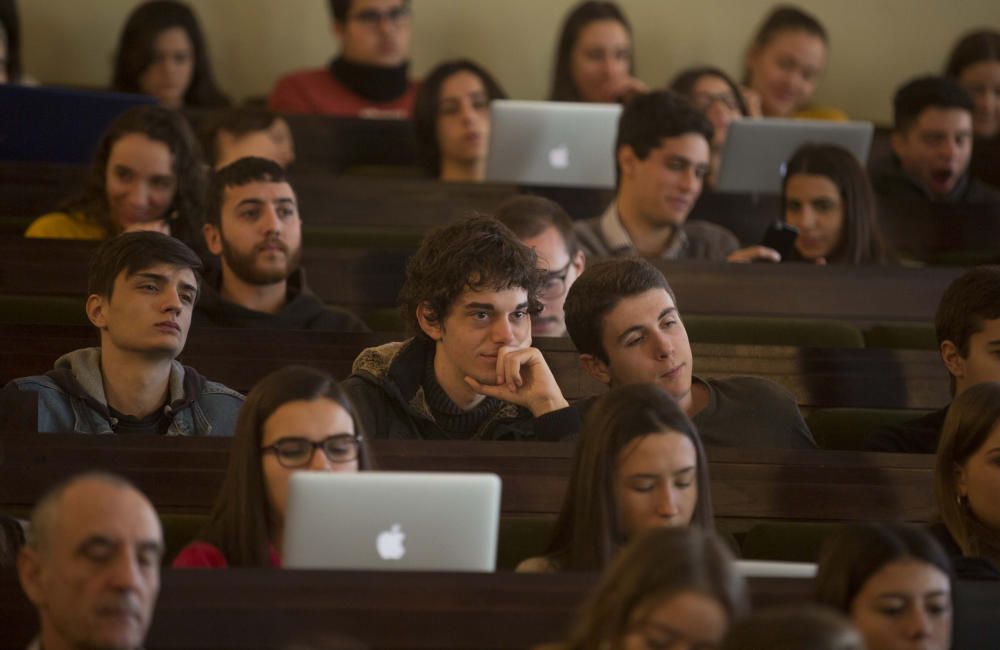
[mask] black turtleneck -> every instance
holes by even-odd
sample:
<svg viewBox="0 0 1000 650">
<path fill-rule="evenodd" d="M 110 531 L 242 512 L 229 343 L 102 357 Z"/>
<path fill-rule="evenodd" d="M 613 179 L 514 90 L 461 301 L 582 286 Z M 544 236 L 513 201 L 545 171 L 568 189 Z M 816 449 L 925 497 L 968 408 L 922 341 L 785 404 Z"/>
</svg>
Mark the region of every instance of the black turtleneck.
<svg viewBox="0 0 1000 650">
<path fill-rule="evenodd" d="M 370 101 L 382 103 L 389 102 L 399 98 L 407 91 L 409 85 L 408 74 L 409 61 L 394 67 L 377 66 L 357 63 L 346 60 L 342 55 L 331 61 L 330 70 L 332 75 L 356 94 Z"/>
<path fill-rule="evenodd" d="M 429 354 L 426 361 L 423 385 L 426 402 L 435 420 L 443 432 L 450 438 L 466 439 L 472 437 L 475 432 L 502 407 L 503 403 L 496 399 L 487 397 L 471 410 L 462 410 L 451 400 L 437 381 L 434 368 L 434 354 Z"/>
</svg>

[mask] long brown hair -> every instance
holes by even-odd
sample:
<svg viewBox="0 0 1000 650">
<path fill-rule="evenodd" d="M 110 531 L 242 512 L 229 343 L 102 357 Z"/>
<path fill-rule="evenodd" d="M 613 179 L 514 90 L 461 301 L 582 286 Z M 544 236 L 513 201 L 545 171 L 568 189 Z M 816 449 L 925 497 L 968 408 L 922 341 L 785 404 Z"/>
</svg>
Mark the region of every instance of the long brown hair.
<svg viewBox="0 0 1000 650">
<path fill-rule="evenodd" d="M 612 389 L 595 404 L 588 413 L 578 439 L 566 495 L 546 555 L 561 570 L 602 570 L 627 540 L 620 523 L 620 515 L 614 486 L 617 466 L 621 452 L 631 441 L 666 431 L 681 433 L 690 440 L 696 451 L 696 479 L 697 499 L 690 525 L 709 530 L 714 529 L 713 515 L 706 457 L 695 427 L 672 398 L 661 388 L 653 384 L 633 384 Z"/>
<path fill-rule="evenodd" d="M 586 0 L 575 7 L 567 16 L 562 28 L 557 48 L 552 84 L 549 97 L 551 101 L 577 102 L 583 101 L 572 75 L 572 52 L 583 29 L 592 22 L 608 20 L 612 20 L 621 24 L 631 40 L 632 36 L 632 29 L 626 17 L 616 3 L 602 0 Z M 634 54 L 630 57 L 629 74 L 634 74 Z"/>
<path fill-rule="evenodd" d="M 336 402 L 350 414 L 355 428 L 355 435 L 361 437 L 358 459 L 359 470 L 372 469 L 372 457 L 359 421 L 349 400 L 331 376 L 323 371 L 303 366 L 289 366 L 265 376 L 250 392 L 240 412 L 235 431 L 226 475 L 208 523 L 198 538 L 219 547 L 230 566 L 269 566 L 269 550 L 275 526 L 269 506 L 266 484 L 263 476 L 261 447 L 264 423 L 281 406 L 291 401 L 327 398 Z"/>
<path fill-rule="evenodd" d="M 967 501 L 960 498 L 955 473 L 968 462 L 969 458 L 981 448 L 1000 421 L 1000 382 L 986 382 L 967 389 L 952 402 L 945 419 L 937 451 L 935 477 L 935 489 L 940 517 L 964 555 L 968 557 L 987 557 L 1000 561 L 1000 531 L 989 531 L 976 517 Z"/>
<path fill-rule="evenodd" d="M 733 563 L 733 558 L 723 542 L 711 531 L 690 527 L 648 530 L 628 546 L 613 562 L 597 587 L 580 611 L 575 625 L 564 647 L 568 649 L 601 648 L 618 648 L 630 625 L 662 601 L 678 594 L 690 591 L 705 595 L 717 601 L 725 611 L 729 623 L 740 618 L 749 610 L 745 582 Z"/>
<path fill-rule="evenodd" d="M 102 227 L 110 237 L 120 233 L 121 225 L 112 221 L 107 193 L 107 168 L 114 145 L 126 135 L 141 134 L 166 146 L 172 155 L 172 171 L 176 178 L 176 189 L 172 202 L 164 214 L 171 227 L 171 234 L 186 243 L 198 253 L 204 248 L 201 232 L 206 186 L 206 174 L 200 148 L 190 126 L 180 113 L 158 106 L 142 106 L 128 110 L 116 118 L 102 137 L 89 170 L 83 192 L 63 204 L 62 209 L 68 213 L 80 213 Z"/>
</svg>

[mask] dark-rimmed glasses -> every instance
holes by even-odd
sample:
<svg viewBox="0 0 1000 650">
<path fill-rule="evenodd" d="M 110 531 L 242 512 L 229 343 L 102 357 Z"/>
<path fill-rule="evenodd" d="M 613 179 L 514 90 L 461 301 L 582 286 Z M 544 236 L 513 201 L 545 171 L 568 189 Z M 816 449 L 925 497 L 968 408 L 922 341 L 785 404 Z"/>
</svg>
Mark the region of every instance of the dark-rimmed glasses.
<svg viewBox="0 0 1000 650">
<path fill-rule="evenodd" d="M 545 273 L 539 291 L 539 297 L 543 299 L 554 299 L 562 296 L 567 292 L 566 281 L 572 262 L 572 258 L 566 265 L 559 270 Z"/>
<path fill-rule="evenodd" d="M 384 21 L 392 25 L 397 25 L 410 16 L 410 8 L 405 4 L 385 11 L 380 11 L 376 9 L 366 9 L 349 16 L 349 20 L 353 20 L 371 27 L 377 27 Z"/>
<path fill-rule="evenodd" d="M 273 453 L 281 466 L 290 469 L 302 468 L 310 464 L 317 449 L 321 449 L 331 463 L 343 463 L 350 462 L 358 458 L 358 451 L 362 437 L 347 433 L 341 433 L 332 435 L 322 440 L 316 442 L 300 437 L 288 437 L 282 438 L 273 444 L 261 448 L 262 453 Z"/>
</svg>

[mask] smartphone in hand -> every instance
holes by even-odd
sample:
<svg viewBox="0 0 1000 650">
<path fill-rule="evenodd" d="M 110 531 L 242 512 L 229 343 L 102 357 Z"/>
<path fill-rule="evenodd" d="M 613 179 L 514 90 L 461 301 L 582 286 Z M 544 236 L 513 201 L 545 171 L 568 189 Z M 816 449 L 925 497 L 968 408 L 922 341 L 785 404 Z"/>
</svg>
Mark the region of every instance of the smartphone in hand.
<svg viewBox="0 0 1000 650">
<path fill-rule="evenodd" d="M 762 243 L 763 246 L 776 250 L 781 256 L 782 261 L 788 261 L 794 257 L 794 250 L 795 242 L 798 236 L 798 232 L 797 228 L 782 221 L 776 221 L 770 225 L 765 234 Z"/>
</svg>

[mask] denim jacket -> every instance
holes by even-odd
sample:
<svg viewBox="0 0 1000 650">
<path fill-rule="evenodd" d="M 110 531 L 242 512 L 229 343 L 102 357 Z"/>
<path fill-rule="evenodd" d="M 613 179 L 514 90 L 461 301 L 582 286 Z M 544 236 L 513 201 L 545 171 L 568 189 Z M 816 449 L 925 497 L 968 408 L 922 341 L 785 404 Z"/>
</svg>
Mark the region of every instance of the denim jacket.
<svg viewBox="0 0 1000 650">
<path fill-rule="evenodd" d="M 101 434 L 113 434 L 118 421 L 110 415 L 104 391 L 99 348 L 86 348 L 69 353 L 57 359 L 54 369 L 44 375 L 14 379 L 10 385 L 21 391 L 35 391 L 38 395 L 38 431 L 43 432 L 67 432 Z M 241 394 L 219 383 L 207 381 L 193 369 L 173 360 L 169 380 L 169 402 L 164 408 L 172 420 L 166 435 L 196 435 L 232 436 L 243 399 Z"/>
</svg>

